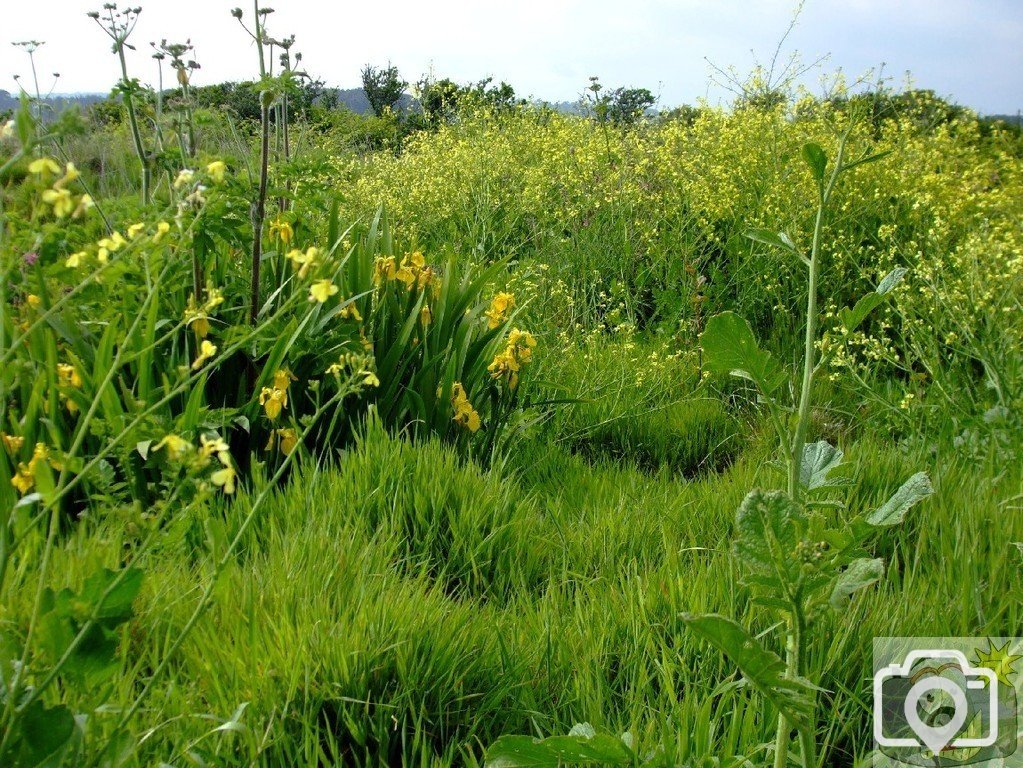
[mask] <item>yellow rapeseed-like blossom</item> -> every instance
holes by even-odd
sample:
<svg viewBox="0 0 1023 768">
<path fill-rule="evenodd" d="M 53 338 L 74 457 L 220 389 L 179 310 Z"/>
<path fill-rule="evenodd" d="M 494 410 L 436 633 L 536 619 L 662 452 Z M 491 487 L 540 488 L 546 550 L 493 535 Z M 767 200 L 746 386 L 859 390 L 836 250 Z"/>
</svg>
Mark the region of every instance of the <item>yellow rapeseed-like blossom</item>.
<svg viewBox="0 0 1023 768">
<path fill-rule="evenodd" d="M 230 456 L 228 444 L 219 435 L 212 435 L 200 434 L 199 458 L 204 462 L 208 461 L 215 454 L 221 463 L 226 466 L 230 465 Z"/>
<path fill-rule="evenodd" d="M 222 488 L 225 494 L 233 494 L 236 489 L 236 479 L 237 475 L 235 469 L 230 466 L 225 466 L 211 474 L 210 478 L 211 482 L 215 485 Z"/>
<path fill-rule="evenodd" d="M 87 252 L 83 251 L 79 251 L 71 254 L 66 260 L 65 265 L 67 268 L 74 269 L 80 267 L 83 261 L 87 256 Z"/>
<path fill-rule="evenodd" d="M 105 264 L 108 260 L 110 254 L 116 252 L 121 248 L 128 243 L 119 232 L 115 231 L 108 237 L 103 238 L 97 243 L 98 247 L 97 258 L 101 263 Z"/>
<path fill-rule="evenodd" d="M 43 191 L 42 196 L 43 202 L 52 206 L 54 215 L 58 218 L 65 218 L 73 212 L 75 205 L 73 198 L 70 191 L 66 189 L 48 189 Z"/>
<path fill-rule="evenodd" d="M 206 171 L 214 183 L 222 183 L 224 180 L 227 167 L 225 162 L 221 160 L 216 160 L 206 165 Z"/>
<path fill-rule="evenodd" d="M 315 282 L 310 289 L 309 300 L 324 303 L 332 296 L 336 295 L 339 291 L 338 287 L 332 283 L 329 279 L 324 279 Z"/>
<path fill-rule="evenodd" d="M 154 452 L 165 448 L 169 459 L 177 461 L 184 457 L 193 447 L 191 443 L 178 435 L 172 434 L 166 434 L 153 448 Z"/>
<path fill-rule="evenodd" d="M 195 172 L 190 169 L 182 169 L 173 182 L 174 189 L 179 189 L 191 183 L 194 177 Z"/>
<path fill-rule="evenodd" d="M 129 226 L 126 232 L 127 234 L 127 239 L 132 240 L 139 236 L 145 229 L 145 224 L 140 222 Z"/>
<path fill-rule="evenodd" d="M 309 271 L 318 264 L 319 249 L 315 247 L 310 247 L 304 252 L 298 249 L 292 249 L 286 254 L 286 258 L 292 263 L 293 268 L 297 270 L 300 279 L 304 279 Z"/>
<path fill-rule="evenodd" d="M 197 370 L 202 367 L 205 363 L 217 353 L 218 348 L 208 340 L 204 339 L 200 345 L 199 354 L 191 366 L 193 370 Z"/>
<path fill-rule="evenodd" d="M 163 221 L 157 223 L 156 233 L 152 239 L 153 243 L 159 243 L 162 238 L 170 231 L 170 223 Z"/>
<path fill-rule="evenodd" d="M 58 163 L 51 158 L 43 157 L 35 160 L 30 163 L 28 169 L 30 173 L 41 176 L 50 175 L 54 176 L 60 173 L 61 169 Z"/>
</svg>

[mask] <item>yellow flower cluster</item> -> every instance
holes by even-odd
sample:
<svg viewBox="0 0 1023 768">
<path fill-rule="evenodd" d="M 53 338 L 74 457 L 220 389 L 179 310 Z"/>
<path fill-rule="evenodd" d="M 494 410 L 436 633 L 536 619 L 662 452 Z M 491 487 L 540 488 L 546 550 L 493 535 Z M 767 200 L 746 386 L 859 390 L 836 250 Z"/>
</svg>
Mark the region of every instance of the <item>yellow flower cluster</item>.
<svg viewBox="0 0 1023 768">
<path fill-rule="evenodd" d="M 50 458 L 49 450 L 44 443 L 37 442 L 31 458 L 27 463 L 19 461 L 15 473 L 10 479 L 10 483 L 23 496 L 29 493 L 35 485 L 35 477 L 37 468 L 40 462 L 50 460 L 51 466 L 53 462 Z M 12 454 L 23 445 L 23 438 L 3 434 L 4 445 Z"/>
<path fill-rule="evenodd" d="M 210 313 L 225 300 L 220 289 L 210 288 L 206 300 L 201 307 L 197 306 L 194 294 L 189 297 L 188 303 L 184 311 L 183 316 L 186 327 L 191 327 L 197 339 L 203 339 L 209 334 L 211 327 L 209 320 Z"/>
<path fill-rule="evenodd" d="M 271 240 L 279 239 L 285 245 L 289 245 L 292 241 L 294 237 L 294 231 L 290 222 L 278 215 L 270 224 L 269 231 L 269 236 Z"/>
<path fill-rule="evenodd" d="M 42 191 L 41 200 L 51 208 L 54 216 L 60 219 L 70 216 L 74 219 L 80 218 L 87 211 L 94 206 L 94 202 L 89 194 L 83 194 L 76 199 L 68 188 L 69 184 L 79 178 L 80 174 L 74 164 L 69 162 L 64 169 L 63 175 L 56 179 L 49 188 Z M 29 166 L 29 172 L 36 175 L 45 182 L 61 173 L 61 167 L 52 158 L 45 157 L 34 160 Z"/>
<path fill-rule="evenodd" d="M 490 329 L 496 329 L 507 319 L 510 312 L 515 307 L 515 299 L 513 294 L 508 292 L 499 292 L 494 296 L 488 309 L 485 314 Z"/>
<path fill-rule="evenodd" d="M 431 285 L 435 287 L 439 284 L 432 268 L 427 266 L 424 255 L 418 251 L 405 255 L 399 264 L 394 256 L 377 257 L 374 264 L 374 273 L 373 278 L 374 284 L 379 285 L 392 281 L 402 282 L 408 290 L 415 286 L 421 290 Z"/>
<path fill-rule="evenodd" d="M 285 428 L 278 428 L 271 430 L 270 436 L 264 450 L 270 451 L 277 447 L 285 455 L 289 455 L 298 444 L 299 440 L 297 432 L 294 428 L 289 427 Z"/>
<path fill-rule="evenodd" d="M 477 432 L 481 426 L 480 416 L 469 401 L 465 392 L 463 385 L 459 382 L 454 382 L 452 389 L 452 395 L 451 400 L 454 413 L 453 420 L 458 424 L 473 433 Z"/>
<path fill-rule="evenodd" d="M 190 465 L 194 470 L 200 470 L 208 466 L 215 456 L 220 466 L 210 476 L 210 481 L 216 486 L 221 488 L 225 494 L 233 494 L 236 489 L 237 473 L 231 458 L 228 444 L 216 434 L 201 434 L 198 448 L 180 435 L 169 433 L 153 446 L 153 451 L 165 450 L 168 459 L 173 462 L 181 462 L 191 456 Z"/>
<path fill-rule="evenodd" d="M 376 387 L 380 386 L 380 381 L 373 369 L 375 361 L 371 355 L 358 355 L 351 353 L 343 353 L 338 361 L 328 366 L 326 373 L 339 378 L 346 371 L 352 370 L 363 386 L 370 387 Z"/>
<path fill-rule="evenodd" d="M 61 363 L 56 366 L 57 370 L 58 380 L 62 388 L 67 389 L 81 389 L 83 381 L 77 369 L 72 364 Z M 65 394 L 65 405 L 68 411 L 73 414 L 78 412 L 79 407 L 76 401 L 69 395 Z"/>
<path fill-rule="evenodd" d="M 272 421 L 278 418 L 283 408 L 287 407 L 288 399 L 288 392 L 291 382 L 297 380 L 288 368 L 283 368 L 276 371 L 273 377 L 272 386 L 262 388 L 259 397 L 259 404 L 263 407 L 267 417 Z"/>
<path fill-rule="evenodd" d="M 488 367 L 488 370 L 494 379 L 506 378 L 509 388 L 513 389 L 518 385 L 520 368 L 530 362 L 533 349 L 536 345 L 536 341 L 532 334 L 515 328 L 509 333 L 505 349 L 496 355 Z"/>
</svg>

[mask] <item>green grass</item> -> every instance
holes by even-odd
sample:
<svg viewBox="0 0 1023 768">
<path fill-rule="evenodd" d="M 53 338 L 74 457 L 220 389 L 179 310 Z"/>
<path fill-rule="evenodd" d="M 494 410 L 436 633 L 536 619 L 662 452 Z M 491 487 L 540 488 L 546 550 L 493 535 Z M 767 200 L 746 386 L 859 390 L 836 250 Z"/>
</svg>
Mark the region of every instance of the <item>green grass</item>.
<svg viewBox="0 0 1023 768">
<path fill-rule="evenodd" d="M 775 631 L 748 599 L 729 551 L 735 509 L 749 488 L 778 481 L 764 465 L 771 449 L 747 426 L 736 436 L 733 461 L 690 476 L 679 471 L 668 446 L 655 467 L 609 450 L 585 453 L 547 436 L 522 441 L 502 465 L 489 470 L 462 461 L 438 442 L 413 445 L 373 427 L 332 466 L 305 465 L 275 494 L 216 587 L 216 596 L 135 727 L 148 733 L 137 764 L 188 764 L 185 752 L 217 765 L 473 764 L 486 744 L 503 733 L 561 734 L 581 720 L 613 732 L 631 731 L 644 749 L 662 748 L 673 763 L 738 754 L 759 762 L 775 726 L 770 708 L 744 685 L 720 654 L 685 632 L 679 613 L 713 611 L 736 616 L 762 633 Z M 890 563 L 883 583 L 860 596 L 841 623 L 825 616 L 809 647 L 808 671 L 827 688 L 820 727 L 829 765 L 847 765 L 864 756 L 869 734 L 866 718 L 872 636 L 1008 634 L 1023 625 L 1021 559 L 1011 542 L 1023 540 L 1023 520 L 1018 513 L 1023 470 L 997 455 L 965 462 L 950 451 L 924 456 L 892 447 L 868 431 L 844 447 L 858 469 L 846 502 L 851 513 L 881 502 L 913 468 L 929 469 L 937 491 L 898 532 L 879 536 L 871 546 Z M 231 506 L 176 520 L 144 564 L 149 577 L 124 640 L 124 668 L 110 683 L 126 698 L 131 673 L 155 665 L 192 612 L 209 568 L 248 510 L 250 496 L 243 495 Z M 77 586 L 96 564 L 114 565 L 135 537 L 122 520 L 83 521 L 57 551 L 52 582 Z M 605 445 L 630 446 L 643 428 L 622 419 L 603 424 Z M 30 604 L 30 590 L 11 590 L 21 600 L 5 607 L 8 620 L 22 620 Z M 695 399 L 663 409 L 705 418 Z M 95 725 L 102 731 L 113 715 L 97 714 Z M 14 577 L 29 585 L 34 574 L 20 571 Z M 245 704 L 237 726 L 231 716 Z"/>
</svg>

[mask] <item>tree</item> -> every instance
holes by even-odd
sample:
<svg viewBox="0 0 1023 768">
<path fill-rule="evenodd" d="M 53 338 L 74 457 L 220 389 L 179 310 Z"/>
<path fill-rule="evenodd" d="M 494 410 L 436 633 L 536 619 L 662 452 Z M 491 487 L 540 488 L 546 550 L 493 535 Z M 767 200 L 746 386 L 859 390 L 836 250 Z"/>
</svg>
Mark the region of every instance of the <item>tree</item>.
<svg viewBox="0 0 1023 768">
<path fill-rule="evenodd" d="M 634 123 L 641 117 L 654 105 L 655 99 L 651 91 L 645 88 L 628 88 L 620 87 L 615 89 L 608 94 L 608 106 L 607 115 L 611 122 L 620 125 L 630 125 Z"/>
<path fill-rule="evenodd" d="M 363 89 L 374 113 L 378 117 L 382 115 L 387 108 L 393 108 L 402 96 L 408 83 L 401 78 L 397 68 L 390 64 L 385 68 L 377 68 L 367 64 L 361 72 Z"/>
</svg>

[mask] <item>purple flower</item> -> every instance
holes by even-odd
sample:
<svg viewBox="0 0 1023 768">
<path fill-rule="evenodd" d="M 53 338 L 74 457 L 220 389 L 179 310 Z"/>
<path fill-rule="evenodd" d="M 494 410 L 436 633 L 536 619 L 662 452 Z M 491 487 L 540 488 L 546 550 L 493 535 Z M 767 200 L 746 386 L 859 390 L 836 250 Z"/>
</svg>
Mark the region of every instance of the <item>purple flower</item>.
<svg viewBox="0 0 1023 768">
<path fill-rule="evenodd" d="M 30 252 L 26 252 L 23 256 L 23 261 L 26 266 L 34 266 L 38 260 L 39 256 L 34 250 Z"/>
</svg>

